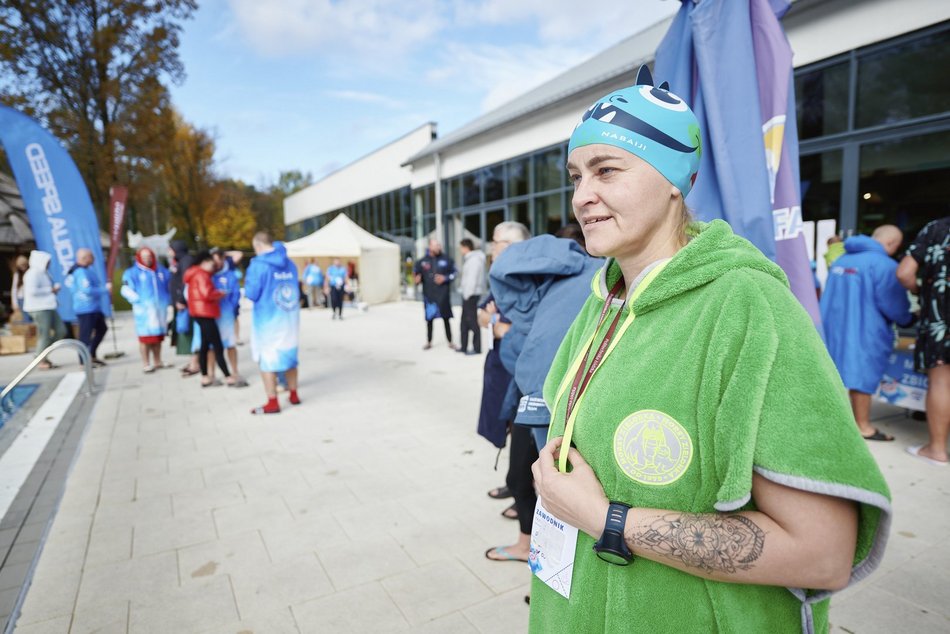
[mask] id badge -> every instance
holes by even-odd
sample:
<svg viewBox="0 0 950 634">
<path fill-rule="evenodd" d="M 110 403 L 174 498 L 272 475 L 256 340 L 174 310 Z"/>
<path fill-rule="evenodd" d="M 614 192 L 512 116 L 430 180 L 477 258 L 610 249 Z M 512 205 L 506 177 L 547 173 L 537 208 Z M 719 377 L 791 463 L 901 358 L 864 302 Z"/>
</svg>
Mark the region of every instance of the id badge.
<svg viewBox="0 0 950 634">
<path fill-rule="evenodd" d="M 533 573 L 544 583 L 566 598 L 569 599 L 578 534 L 578 529 L 562 521 L 547 511 L 538 498 L 534 513 L 529 556 L 529 565 Z"/>
</svg>

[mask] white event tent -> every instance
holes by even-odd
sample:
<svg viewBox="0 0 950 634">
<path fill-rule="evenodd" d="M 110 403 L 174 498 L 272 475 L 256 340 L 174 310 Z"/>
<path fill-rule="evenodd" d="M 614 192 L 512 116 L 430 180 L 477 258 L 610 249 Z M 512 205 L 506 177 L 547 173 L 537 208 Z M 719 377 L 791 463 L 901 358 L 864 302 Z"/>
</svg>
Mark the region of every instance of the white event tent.
<svg viewBox="0 0 950 634">
<path fill-rule="evenodd" d="M 397 244 L 377 237 L 363 229 L 344 214 L 340 214 L 325 226 L 312 234 L 286 243 L 287 253 L 297 265 L 300 275 L 311 258 L 315 259 L 325 273 L 333 258 L 340 258 L 343 264 L 353 260 L 356 264 L 361 301 L 371 305 L 399 300 L 400 294 L 400 249 Z"/>
</svg>

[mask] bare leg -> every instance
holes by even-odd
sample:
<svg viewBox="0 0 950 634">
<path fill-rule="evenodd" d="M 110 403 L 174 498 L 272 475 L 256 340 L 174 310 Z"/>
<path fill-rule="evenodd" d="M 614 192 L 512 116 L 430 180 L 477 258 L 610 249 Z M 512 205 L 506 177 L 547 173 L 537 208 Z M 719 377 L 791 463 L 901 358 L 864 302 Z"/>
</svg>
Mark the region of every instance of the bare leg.
<svg viewBox="0 0 950 634">
<path fill-rule="evenodd" d="M 264 387 L 266 396 L 270 399 L 276 398 L 277 394 L 277 378 L 276 373 L 270 372 L 261 372 L 262 380 Z"/>
<path fill-rule="evenodd" d="M 232 374 L 235 378 L 235 380 L 239 379 L 240 377 L 238 370 L 238 356 L 237 351 L 235 347 L 227 348 L 227 355 L 230 365 L 233 370 Z"/>
<path fill-rule="evenodd" d="M 289 391 L 296 391 L 298 387 L 298 373 L 297 368 L 292 368 L 294 369 L 287 370 L 285 374 L 287 380 L 288 386 Z"/>
<path fill-rule="evenodd" d="M 154 361 L 155 367 L 161 368 L 163 365 L 161 354 L 162 343 L 157 343 L 151 345 L 151 350 Z"/>
<path fill-rule="evenodd" d="M 948 461 L 947 443 L 950 432 L 950 365 L 945 364 L 928 369 L 928 390 L 926 400 L 926 405 L 929 434 L 929 442 L 919 450 L 918 454 L 938 461 Z"/>
<path fill-rule="evenodd" d="M 215 378 L 215 371 L 216 359 L 214 350 L 209 350 L 207 353 L 208 380 L 213 382 Z"/>
<path fill-rule="evenodd" d="M 239 316 L 235 316 L 234 323 L 234 338 L 235 342 L 241 342 L 240 333 L 240 327 Z"/>
<path fill-rule="evenodd" d="M 875 429 L 870 422 L 870 413 L 871 395 L 853 390 L 849 390 L 849 395 L 856 423 L 859 428 L 860 433 L 864 436 L 869 436 L 875 433 Z"/>
<path fill-rule="evenodd" d="M 141 342 L 139 342 L 139 349 L 142 360 L 143 368 L 147 368 L 149 364 L 148 356 L 149 350 L 149 345 Z"/>
</svg>

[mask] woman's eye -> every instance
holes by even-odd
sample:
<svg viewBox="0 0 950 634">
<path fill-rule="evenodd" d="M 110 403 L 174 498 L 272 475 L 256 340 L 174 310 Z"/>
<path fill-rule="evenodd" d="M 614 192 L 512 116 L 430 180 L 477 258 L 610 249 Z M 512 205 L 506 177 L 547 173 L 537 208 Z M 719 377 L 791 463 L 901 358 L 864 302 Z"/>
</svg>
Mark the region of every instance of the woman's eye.
<svg viewBox="0 0 950 634">
<path fill-rule="evenodd" d="M 579 174 L 569 174 L 569 181 L 576 187 L 580 181 L 581 178 Z"/>
<path fill-rule="evenodd" d="M 612 172 L 615 171 L 615 168 L 609 167 L 600 167 L 598 173 L 602 175 L 607 175 Z"/>
</svg>

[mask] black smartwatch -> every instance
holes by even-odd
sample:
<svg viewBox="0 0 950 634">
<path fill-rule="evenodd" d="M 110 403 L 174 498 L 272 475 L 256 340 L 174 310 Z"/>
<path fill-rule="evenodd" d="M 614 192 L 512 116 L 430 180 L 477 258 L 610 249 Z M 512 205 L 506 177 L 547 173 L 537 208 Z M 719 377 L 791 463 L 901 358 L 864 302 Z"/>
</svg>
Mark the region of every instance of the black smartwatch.
<svg viewBox="0 0 950 634">
<path fill-rule="evenodd" d="M 605 527 L 600 539 L 593 545 L 593 549 L 602 560 L 617 565 L 629 565 L 633 559 L 633 555 L 625 543 L 624 532 L 626 519 L 630 506 L 624 503 L 612 501 L 608 508 Z"/>
</svg>

